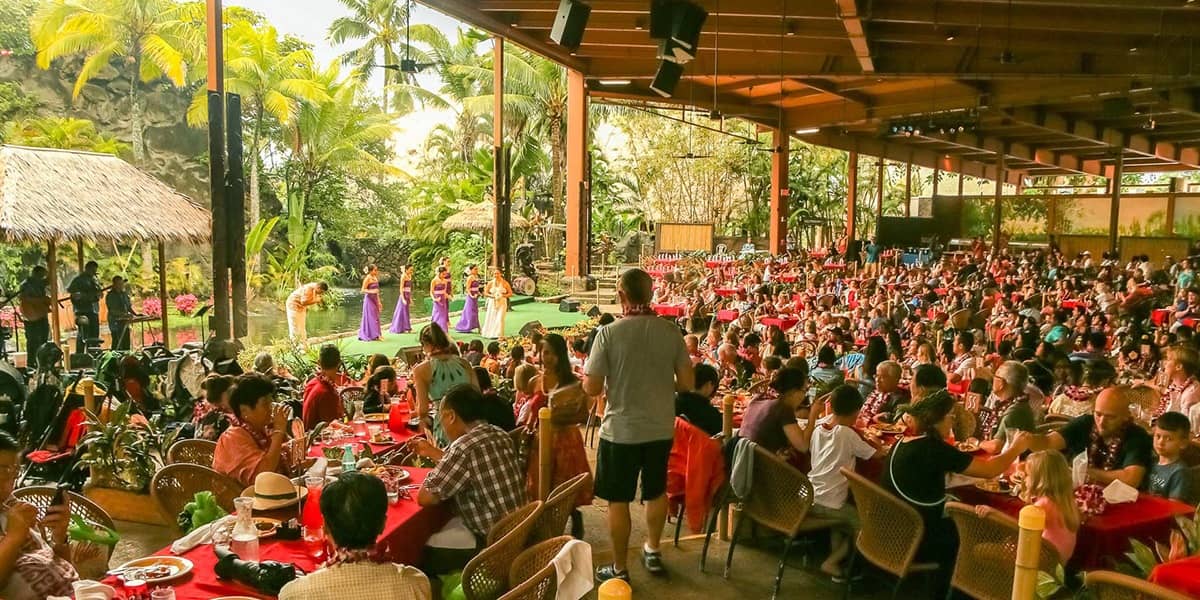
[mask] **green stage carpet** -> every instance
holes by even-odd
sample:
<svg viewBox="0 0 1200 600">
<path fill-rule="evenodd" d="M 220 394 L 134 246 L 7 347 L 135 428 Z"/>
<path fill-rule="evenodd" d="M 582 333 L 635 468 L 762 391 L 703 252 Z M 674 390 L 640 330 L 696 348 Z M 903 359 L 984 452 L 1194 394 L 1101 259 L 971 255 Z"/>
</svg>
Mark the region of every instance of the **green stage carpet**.
<svg viewBox="0 0 1200 600">
<path fill-rule="evenodd" d="M 558 304 L 535 302 L 529 302 L 512 306 L 506 318 L 504 332 L 506 336 L 515 336 L 525 323 L 536 320 L 541 322 L 544 327 L 551 328 L 569 327 L 588 318 L 583 312 L 564 313 L 558 310 Z M 392 357 L 402 348 L 418 346 L 417 334 L 428 319 L 424 319 L 414 324 L 414 332 L 404 334 L 392 334 L 385 331 L 390 322 L 384 322 L 383 340 L 371 342 L 359 341 L 354 334 L 341 340 L 343 354 L 350 355 L 380 353 Z M 462 334 L 451 331 L 450 335 L 454 341 L 468 341 L 481 337 L 476 334 Z M 452 315 L 450 320 L 451 328 L 458 322 L 458 315 Z M 484 310 L 480 311 L 480 321 L 484 316 Z"/>
</svg>

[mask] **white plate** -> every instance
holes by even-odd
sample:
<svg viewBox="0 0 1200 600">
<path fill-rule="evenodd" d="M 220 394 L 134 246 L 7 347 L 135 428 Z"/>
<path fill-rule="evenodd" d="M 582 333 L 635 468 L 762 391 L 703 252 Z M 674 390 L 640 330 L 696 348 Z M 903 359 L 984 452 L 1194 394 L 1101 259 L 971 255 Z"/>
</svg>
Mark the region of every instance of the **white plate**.
<svg viewBox="0 0 1200 600">
<path fill-rule="evenodd" d="M 148 567 L 160 564 L 168 565 L 171 569 L 171 573 L 167 575 L 155 578 L 149 578 L 142 580 L 148 584 L 152 584 L 172 580 L 187 574 L 193 569 L 193 563 L 189 560 L 185 558 L 173 556 L 151 556 L 129 561 L 117 568 L 122 571 L 129 568 L 142 567 Z"/>
</svg>

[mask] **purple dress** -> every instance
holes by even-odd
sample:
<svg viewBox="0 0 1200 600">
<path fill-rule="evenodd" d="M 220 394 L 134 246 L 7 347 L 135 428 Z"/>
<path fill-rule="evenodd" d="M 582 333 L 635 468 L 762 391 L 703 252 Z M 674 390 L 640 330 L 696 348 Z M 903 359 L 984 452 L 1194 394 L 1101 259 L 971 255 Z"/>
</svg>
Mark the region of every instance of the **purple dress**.
<svg viewBox="0 0 1200 600">
<path fill-rule="evenodd" d="M 449 303 L 447 295 L 448 284 L 444 280 L 436 283 L 433 288 L 432 299 L 432 307 L 431 322 L 437 324 L 445 332 L 449 332 Z"/>
<path fill-rule="evenodd" d="M 401 298 L 397 302 L 389 331 L 392 333 L 404 333 L 412 331 L 409 306 L 412 298 L 412 279 L 404 281 L 401 292 Z"/>
<path fill-rule="evenodd" d="M 360 340 L 369 341 L 377 340 L 381 338 L 381 332 L 380 313 L 377 294 L 365 293 L 363 300 L 362 319 L 358 336 Z M 379 286 L 378 282 L 373 282 L 367 285 L 368 290 L 378 290 Z"/>
<path fill-rule="evenodd" d="M 479 299 L 482 286 L 479 279 L 473 279 L 467 287 L 467 293 L 462 314 L 460 319 L 455 328 L 456 332 L 465 333 L 477 330 L 480 326 L 479 317 Z"/>
</svg>

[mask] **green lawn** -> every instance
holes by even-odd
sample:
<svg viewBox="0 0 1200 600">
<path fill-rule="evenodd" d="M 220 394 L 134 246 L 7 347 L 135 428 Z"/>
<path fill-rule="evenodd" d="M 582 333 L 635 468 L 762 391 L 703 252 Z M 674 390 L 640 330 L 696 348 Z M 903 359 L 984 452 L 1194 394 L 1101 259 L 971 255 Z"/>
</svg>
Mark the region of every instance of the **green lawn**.
<svg viewBox="0 0 1200 600">
<path fill-rule="evenodd" d="M 588 318 L 583 312 L 564 313 L 559 311 L 557 304 L 530 302 L 512 307 L 505 320 L 505 336 L 514 336 L 527 322 L 536 320 L 541 322 L 544 327 L 551 328 L 569 327 Z M 402 348 L 418 346 L 417 333 L 428 320 L 423 319 L 414 324 L 414 332 L 403 334 L 392 334 L 385 331 L 390 323 L 384 323 L 383 340 L 368 342 L 359 340 L 354 335 L 343 339 L 343 352 L 348 355 L 380 353 L 392 357 Z M 453 341 L 468 341 L 480 338 L 477 334 L 462 334 L 450 331 Z M 452 315 L 450 322 L 452 329 L 458 319 L 458 315 Z M 480 320 L 485 316 L 481 309 Z"/>
</svg>

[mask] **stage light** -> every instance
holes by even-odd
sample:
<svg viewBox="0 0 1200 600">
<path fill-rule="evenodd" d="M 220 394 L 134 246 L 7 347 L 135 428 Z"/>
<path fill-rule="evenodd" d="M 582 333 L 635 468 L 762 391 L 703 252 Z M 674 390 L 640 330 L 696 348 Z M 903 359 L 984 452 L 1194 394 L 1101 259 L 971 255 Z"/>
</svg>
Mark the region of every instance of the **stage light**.
<svg viewBox="0 0 1200 600">
<path fill-rule="evenodd" d="M 812 128 L 805 128 L 796 130 L 794 133 L 798 135 L 805 135 L 818 133 L 820 130 L 817 126 Z"/>
<path fill-rule="evenodd" d="M 601 85 L 608 86 L 615 86 L 628 85 L 632 83 L 630 79 L 602 79 L 597 82 Z"/>
</svg>

